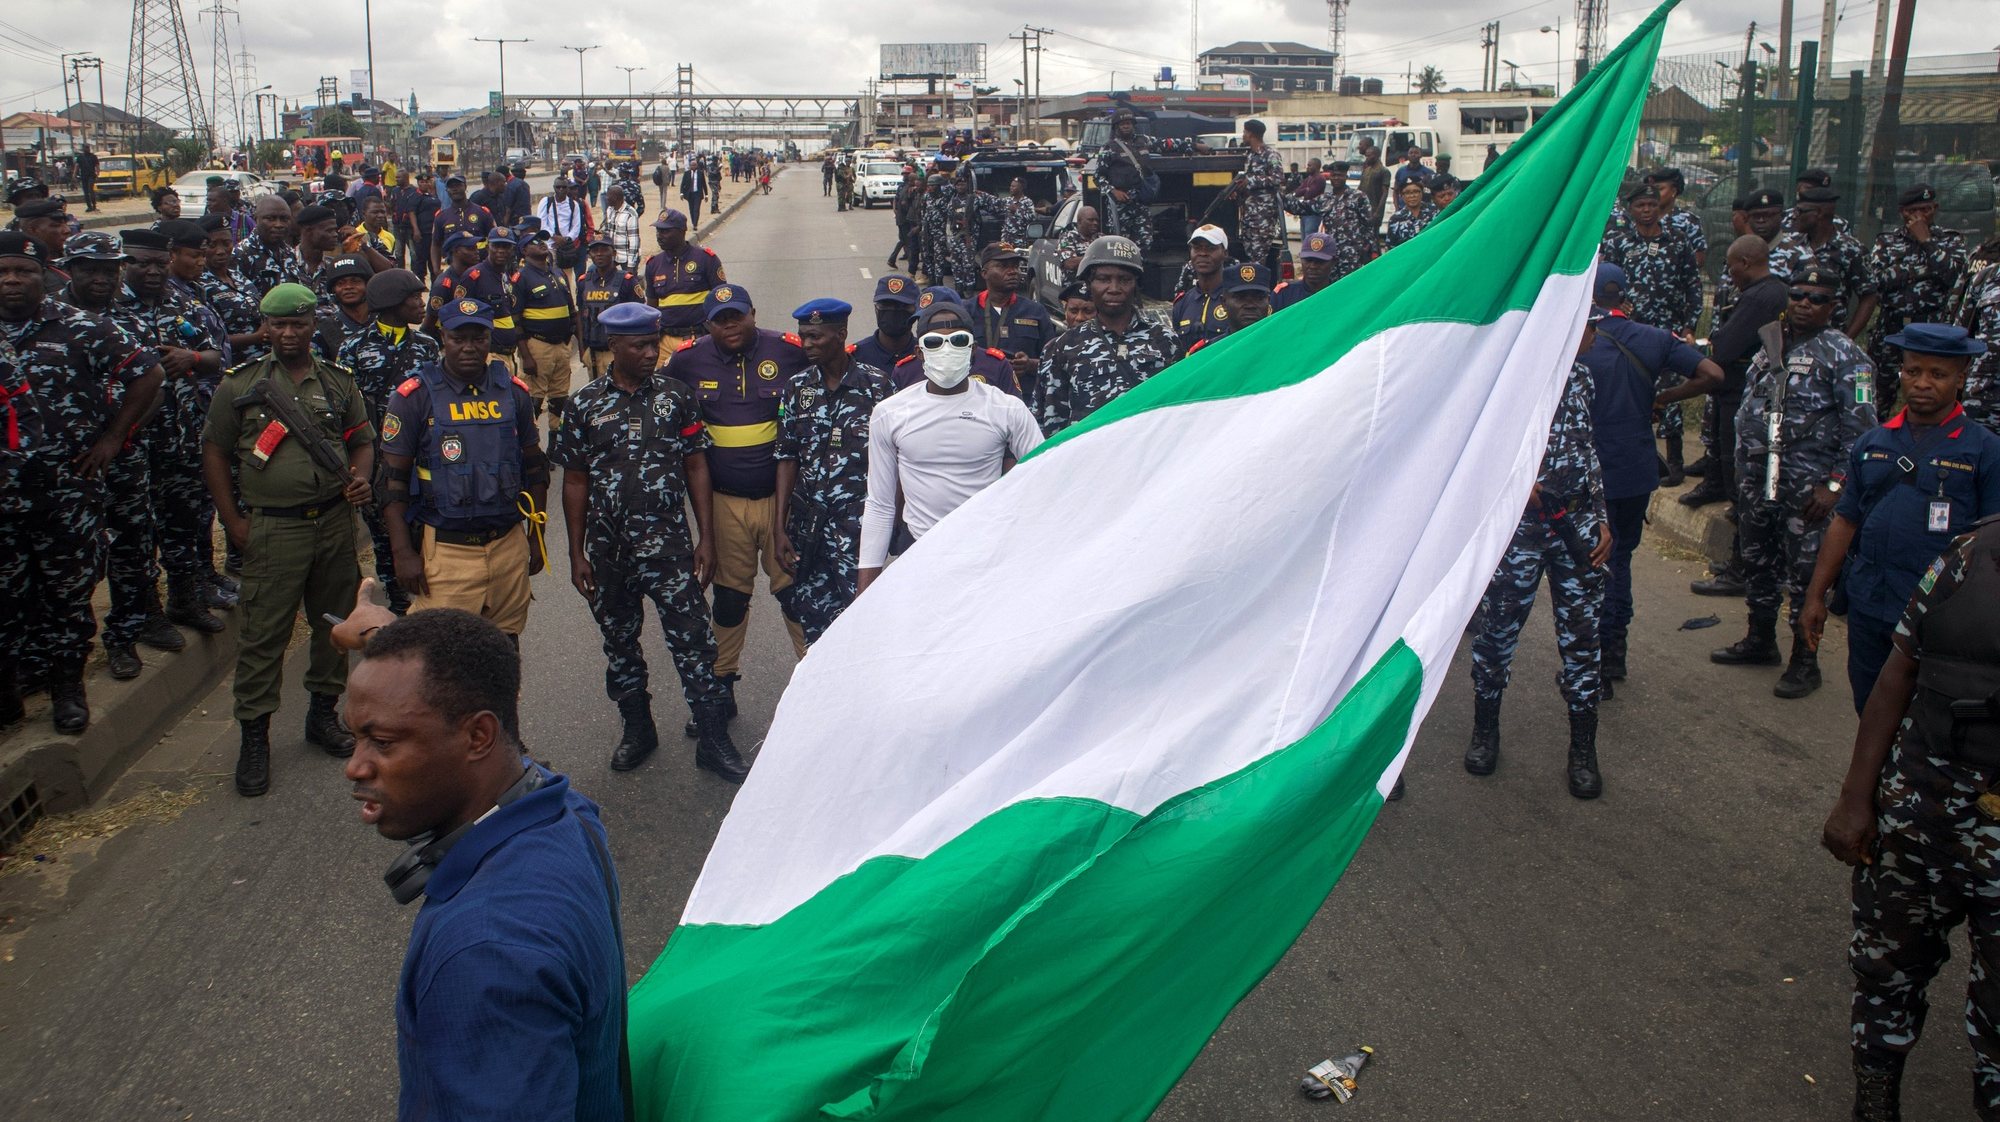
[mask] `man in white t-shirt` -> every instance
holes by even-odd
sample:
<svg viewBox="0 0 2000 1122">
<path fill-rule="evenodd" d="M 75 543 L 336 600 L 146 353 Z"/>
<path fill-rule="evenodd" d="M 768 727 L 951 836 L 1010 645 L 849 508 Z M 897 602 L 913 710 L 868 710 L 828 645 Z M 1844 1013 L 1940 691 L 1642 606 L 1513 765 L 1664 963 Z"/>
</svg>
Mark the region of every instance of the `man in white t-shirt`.
<svg viewBox="0 0 2000 1122">
<path fill-rule="evenodd" d="M 957 309 L 940 302 L 920 316 L 915 326 L 926 379 L 875 405 L 870 422 L 867 493 L 859 545 L 858 591 L 865 591 L 886 564 L 900 496 L 903 518 L 913 539 L 919 539 L 941 519 L 995 479 L 1043 441 L 1040 429 L 1022 400 L 970 377 L 975 340 L 959 319 L 933 324 Z"/>
</svg>

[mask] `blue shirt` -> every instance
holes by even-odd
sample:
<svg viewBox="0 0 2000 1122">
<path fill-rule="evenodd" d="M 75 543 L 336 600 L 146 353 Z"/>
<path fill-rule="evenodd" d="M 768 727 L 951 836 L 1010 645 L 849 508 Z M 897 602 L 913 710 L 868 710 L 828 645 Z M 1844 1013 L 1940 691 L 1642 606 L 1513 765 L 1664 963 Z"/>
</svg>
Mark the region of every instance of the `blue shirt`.
<svg viewBox="0 0 2000 1122">
<path fill-rule="evenodd" d="M 1858 437 L 1850 454 L 1847 479 L 1835 513 L 1859 528 L 1847 560 L 1846 586 L 1852 613 L 1887 624 L 1900 618 L 1925 571 L 1945 551 L 1955 536 L 1967 532 L 1975 521 L 2000 512 L 2000 437 L 1967 419 L 1959 406 L 1942 424 L 1914 434 L 1903 412 Z M 1945 528 L 1931 530 L 1931 508 L 1941 502 Z"/>
<path fill-rule="evenodd" d="M 850 349 L 853 360 L 886 371 L 892 370 L 900 360 L 916 352 L 916 342 L 913 334 L 906 348 L 892 352 L 880 342 L 878 333 L 872 331 L 867 337 Z"/>
<path fill-rule="evenodd" d="M 1596 446 L 1607 501 L 1648 495 L 1658 487 L 1657 452 L 1653 435 L 1653 404 L 1662 374 L 1670 372 L 1690 377 L 1703 358 L 1700 351 L 1664 330 L 1637 323 L 1616 312 L 1598 324 L 1596 340 L 1581 360 L 1591 373 L 1595 391 L 1592 406 L 1593 441 Z M 1637 368 L 1618 348 L 1619 343 L 1632 352 L 1645 369 Z"/>
<path fill-rule="evenodd" d="M 572 790 L 565 776 L 545 774 L 544 785 L 491 812 L 446 853 L 425 886 L 426 899 L 414 923 L 397 993 L 399 1120 L 450 1122 L 623 1122 L 619 1067 L 625 1008 L 625 968 L 618 926 L 616 876 L 608 865 L 598 807 Z"/>
</svg>

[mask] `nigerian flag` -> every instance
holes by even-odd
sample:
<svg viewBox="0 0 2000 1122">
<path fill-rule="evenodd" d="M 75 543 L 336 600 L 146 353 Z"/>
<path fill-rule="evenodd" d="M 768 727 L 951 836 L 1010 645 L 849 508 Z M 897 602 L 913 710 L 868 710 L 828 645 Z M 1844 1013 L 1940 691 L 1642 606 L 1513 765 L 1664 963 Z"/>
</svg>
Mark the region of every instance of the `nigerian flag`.
<svg viewBox="0 0 2000 1122">
<path fill-rule="evenodd" d="M 1371 824 L 1524 507 L 1584 322 L 1599 236 L 1632 147 L 1669 3 L 1657 11 L 1421 235 L 1302 304 L 1206 347 L 1062 434 L 942 522 L 868 591 L 797 667 L 751 777 L 737 796 L 672 939 L 629 1003 L 638 1116 L 651 1122 L 799 1122 L 806 1119 L 1125 1120 L 1146 1118 L 1235 1003 L 1272 967 L 1322 904 Z"/>
</svg>

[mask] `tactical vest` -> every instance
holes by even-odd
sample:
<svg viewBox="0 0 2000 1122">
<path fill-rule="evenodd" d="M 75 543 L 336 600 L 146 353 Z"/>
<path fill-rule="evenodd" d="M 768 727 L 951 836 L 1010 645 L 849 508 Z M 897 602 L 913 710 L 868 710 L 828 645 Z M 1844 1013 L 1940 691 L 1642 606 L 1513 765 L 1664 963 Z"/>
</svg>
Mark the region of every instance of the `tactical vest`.
<svg viewBox="0 0 2000 1122">
<path fill-rule="evenodd" d="M 1947 604 L 1937 604 L 1924 621 L 1922 654 L 1911 712 L 1915 728 L 1935 756 L 1983 766 L 2000 766 L 2000 517 L 1990 517 L 1977 524 L 1967 576 Z"/>
<path fill-rule="evenodd" d="M 503 364 L 490 363 L 479 395 L 460 396 L 438 364 L 430 364 L 418 372 L 429 399 L 429 418 L 418 453 L 411 493 L 419 508 L 447 520 L 489 520 L 500 517 L 521 517 L 517 504 L 523 483 L 514 382 Z"/>
</svg>

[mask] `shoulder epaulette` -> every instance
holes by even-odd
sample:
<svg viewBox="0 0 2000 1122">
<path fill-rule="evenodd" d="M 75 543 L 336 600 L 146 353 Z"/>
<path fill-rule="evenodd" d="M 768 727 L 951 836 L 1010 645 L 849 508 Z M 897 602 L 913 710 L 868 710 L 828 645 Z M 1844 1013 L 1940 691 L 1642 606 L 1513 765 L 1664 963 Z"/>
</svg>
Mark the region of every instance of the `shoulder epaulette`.
<svg viewBox="0 0 2000 1122">
<path fill-rule="evenodd" d="M 781 337 L 786 342 L 794 346 L 802 347 L 802 341 L 800 337 L 794 333 L 784 333 Z"/>
<path fill-rule="evenodd" d="M 1289 280 L 1281 281 L 1273 291 L 1274 294 L 1287 288 L 1293 282 Z"/>
<path fill-rule="evenodd" d="M 996 358 L 1007 360 L 1008 357 L 1006 353 L 996 348 L 990 347 L 985 348 L 986 353 Z"/>
<path fill-rule="evenodd" d="M 688 350 L 694 347 L 696 340 L 692 338 L 682 341 L 675 349 L 676 352 Z"/>
<path fill-rule="evenodd" d="M 523 392 L 533 396 L 533 392 L 527 384 L 518 376 L 511 377 L 512 384 Z"/>
<path fill-rule="evenodd" d="M 899 367 L 907 363 L 918 360 L 920 356 L 914 353 L 906 356 L 896 361 L 895 365 Z"/>
<path fill-rule="evenodd" d="M 396 391 L 399 396 L 408 397 L 421 385 L 421 379 L 417 377 L 412 377 L 407 379 L 398 386 Z"/>
<path fill-rule="evenodd" d="M 848 344 L 845 348 L 845 353 L 852 355 L 858 350 L 858 344 Z"/>
<path fill-rule="evenodd" d="M 715 257 L 717 256 L 713 250 L 704 245 L 700 247 L 704 253 L 711 257 Z"/>
</svg>

